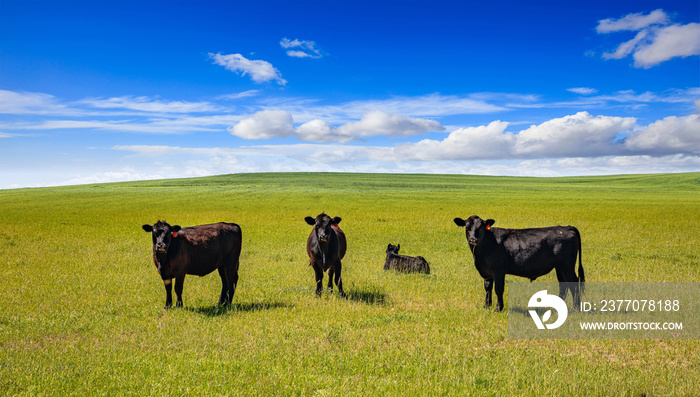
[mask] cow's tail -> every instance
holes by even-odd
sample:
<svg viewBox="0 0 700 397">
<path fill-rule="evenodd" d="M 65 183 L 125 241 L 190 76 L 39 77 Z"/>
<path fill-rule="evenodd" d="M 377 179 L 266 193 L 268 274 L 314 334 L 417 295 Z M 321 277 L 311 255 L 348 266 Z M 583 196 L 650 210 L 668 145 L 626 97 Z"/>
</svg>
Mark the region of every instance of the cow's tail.
<svg viewBox="0 0 700 397">
<path fill-rule="evenodd" d="M 575 234 L 578 240 L 578 253 L 579 265 L 578 269 L 579 287 L 580 294 L 584 294 L 585 284 L 585 277 L 584 270 L 582 264 L 582 246 L 581 237 L 578 229 L 574 227 Z"/>
</svg>

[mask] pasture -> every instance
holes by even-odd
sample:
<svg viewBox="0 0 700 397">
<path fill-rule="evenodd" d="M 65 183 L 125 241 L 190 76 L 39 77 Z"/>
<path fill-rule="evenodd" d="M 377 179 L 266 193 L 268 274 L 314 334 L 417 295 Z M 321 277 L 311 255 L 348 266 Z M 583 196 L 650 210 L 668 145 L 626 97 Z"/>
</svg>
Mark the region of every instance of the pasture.
<svg viewBox="0 0 700 397">
<path fill-rule="evenodd" d="M 680 174 L 557 178 L 553 179 L 440 175 L 328 174 L 242 174 L 203 178 L 0 191 L 0 395 L 142 395 L 409 396 L 417 395 L 634 396 L 691 396 L 700 391 L 700 340 L 512 340 L 507 338 L 507 314 L 483 309 L 483 283 L 473 265 L 462 228 L 457 228 L 451 219 L 475 214 L 497 220 L 495 226 L 516 228 L 572 224 L 581 231 L 586 281 L 700 281 L 700 173 Z M 184 308 L 164 310 L 165 291 L 151 259 L 151 237 L 140 226 L 160 220 L 185 226 L 222 221 L 239 223 L 243 232 L 240 278 L 231 308 L 215 308 L 221 281 L 216 272 L 205 277 L 187 276 L 184 286 Z M 348 250 L 343 263 L 343 281 L 348 301 L 326 291 L 316 299 L 314 277 L 304 248 L 310 228 L 303 219 L 323 212 L 343 218 L 341 225 L 347 236 Z M 425 257 L 431 266 L 430 276 L 382 271 L 388 243 L 401 244 L 401 254 Z M 536 281 L 557 281 L 554 272 Z"/>
</svg>

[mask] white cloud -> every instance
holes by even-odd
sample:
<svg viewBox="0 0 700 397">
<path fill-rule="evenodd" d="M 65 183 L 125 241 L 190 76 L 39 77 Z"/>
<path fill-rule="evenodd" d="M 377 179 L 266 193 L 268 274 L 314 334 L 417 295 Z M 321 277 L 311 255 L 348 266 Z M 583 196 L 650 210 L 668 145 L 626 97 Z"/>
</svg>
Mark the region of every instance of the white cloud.
<svg viewBox="0 0 700 397">
<path fill-rule="evenodd" d="M 700 23 L 690 23 L 685 25 L 677 24 L 670 25 L 670 17 L 662 10 L 656 10 L 647 15 L 639 13 L 628 15 L 618 20 L 612 19 L 601 20 L 596 28 L 597 32 L 602 34 L 621 31 L 638 31 L 635 37 L 628 41 L 622 43 L 612 52 L 603 53 L 603 59 L 622 59 L 632 54 L 634 61 L 634 66 L 638 68 L 650 68 L 673 58 L 700 55 Z"/>
<path fill-rule="evenodd" d="M 507 107 L 491 104 L 488 100 L 514 100 L 528 102 L 534 99 L 530 96 L 503 94 L 493 94 L 487 93 L 470 95 L 466 97 L 453 95 L 443 95 L 435 94 L 411 97 L 399 96 L 383 100 L 369 100 L 349 102 L 342 106 L 350 114 L 364 113 L 374 110 L 380 110 L 390 113 L 407 116 L 420 117 L 431 117 L 462 114 L 476 114 L 493 113 L 508 110 Z"/>
<path fill-rule="evenodd" d="M 235 122 L 240 121 L 241 117 L 237 116 L 218 115 L 203 117 L 180 116 L 173 118 L 150 118 L 146 120 L 48 120 L 37 122 L 28 122 L 0 124 L 0 128 L 11 130 L 63 130 L 78 129 L 100 131 L 111 131 L 135 133 L 160 134 L 180 134 L 204 131 L 220 131 Z"/>
<path fill-rule="evenodd" d="M 85 99 L 78 102 L 80 104 L 84 104 L 91 107 L 106 109 L 124 109 L 133 110 L 151 113 L 184 113 L 211 112 L 221 109 L 217 106 L 208 102 L 165 101 L 144 97 L 125 96 L 105 99 Z"/>
<path fill-rule="evenodd" d="M 236 153 L 236 149 L 218 147 L 212 148 L 192 148 L 158 145 L 115 145 L 111 149 L 122 151 L 126 151 L 148 156 L 179 155 L 221 156 L 232 156 Z"/>
<path fill-rule="evenodd" d="M 336 142 L 334 141 L 346 142 L 350 140 L 349 137 L 340 136 L 338 133 L 338 128 L 333 126 L 322 120 L 318 119 L 314 119 L 301 125 L 295 129 L 298 137 L 298 138 L 304 141 L 321 142 Z"/>
<path fill-rule="evenodd" d="M 23 128 L 17 127 L 21 129 L 34 130 L 76 129 L 86 129 L 109 130 L 117 130 L 124 131 L 131 128 L 127 125 L 129 124 L 119 122 L 109 121 L 85 120 L 48 120 L 39 124 L 29 125 Z M 143 128 L 138 130 L 143 132 Z"/>
<path fill-rule="evenodd" d="M 0 89 L 0 114 L 18 114 L 25 115 L 29 114 L 44 115 L 61 114 L 71 111 L 64 105 L 59 103 L 54 96 L 48 94 L 28 92 L 18 92 Z"/>
<path fill-rule="evenodd" d="M 686 103 L 692 100 L 700 94 L 699 90 L 695 88 L 684 90 L 675 90 L 660 94 L 647 91 L 639 94 L 632 90 L 627 90 L 619 91 L 609 95 L 601 95 L 594 98 L 602 101 L 633 104 L 638 103 Z"/>
<path fill-rule="evenodd" d="M 228 129 L 232 134 L 245 139 L 267 139 L 283 137 L 294 135 L 301 140 L 317 142 L 334 142 L 338 141 L 344 143 L 362 138 L 376 136 L 405 137 L 433 131 L 441 131 L 445 129 L 438 122 L 431 120 L 406 117 L 379 111 L 368 112 L 358 121 L 350 122 L 338 127 L 333 126 L 323 120 L 315 119 L 305 123 L 294 129 L 293 125 L 294 121 L 290 112 L 279 110 L 264 110 L 256 113 Z"/>
<path fill-rule="evenodd" d="M 509 158 L 511 148 L 514 138 L 512 134 L 504 132 L 509 123 L 499 121 L 495 121 L 486 126 L 461 128 L 452 132 L 442 141 L 427 139 L 418 142 L 399 145 L 394 150 L 394 160 L 428 161 L 449 160 L 484 159 L 498 159 Z"/>
<path fill-rule="evenodd" d="M 602 108 L 609 109 L 621 105 L 630 109 L 637 109 L 642 106 L 659 103 L 676 104 L 686 104 L 695 101 L 700 95 L 700 88 L 695 87 L 684 89 L 671 89 L 658 93 L 648 91 L 641 93 L 637 93 L 632 90 L 627 90 L 615 92 L 611 94 L 603 94 L 599 95 L 583 96 L 571 101 L 552 102 L 534 101 L 530 103 L 525 102 L 513 103 L 507 104 L 508 109 L 529 108 L 537 109 L 544 108 L 568 108 L 577 110 L 583 108 L 591 109 L 594 108 Z"/>
<path fill-rule="evenodd" d="M 700 23 L 691 23 L 686 25 L 673 25 L 661 28 L 655 32 L 655 36 L 648 45 L 638 47 L 633 56 L 635 62 L 635 66 L 639 67 L 648 68 L 676 57 L 684 57 L 696 55 L 700 55 Z"/>
<path fill-rule="evenodd" d="M 209 53 L 209 57 L 218 65 L 223 66 L 228 70 L 243 75 L 249 75 L 254 82 L 261 83 L 275 80 L 281 86 L 286 85 L 287 81 L 283 79 L 279 70 L 274 67 L 271 63 L 261 60 L 250 60 L 239 54 L 230 54 L 226 55 Z"/>
<path fill-rule="evenodd" d="M 273 138 L 286 137 L 294 133 L 293 126 L 293 120 L 292 116 L 289 112 L 278 110 L 266 110 L 257 112 L 228 129 L 234 135 L 246 139 L 269 139 Z"/>
<path fill-rule="evenodd" d="M 636 121 L 634 118 L 626 117 L 593 116 L 586 112 L 580 112 L 574 115 L 553 119 L 539 125 L 535 125 L 517 134 L 513 148 L 513 152 L 516 156 L 529 157 L 543 157 L 594 156 L 607 155 L 620 150 L 612 142 L 619 134 L 629 131 L 634 127 Z"/>
<path fill-rule="evenodd" d="M 599 91 L 597 89 L 586 87 L 573 87 L 575 88 L 571 88 L 567 89 L 567 91 L 578 94 L 583 95 L 590 95 L 595 94 Z"/>
<path fill-rule="evenodd" d="M 351 122 L 338 127 L 338 132 L 342 135 L 350 137 L 366 137 L 375 136 L 406 137 L 428 132 L 429 131 L 441 131 L 445 129 L 436 121 L 424 119 L 407 117 L 389 113 L 379 110 L 374 110 L 364 114 L 361 120 L 355 122 Z"/>
<path fill-rule="evenodd" d="M 230 94 L 228 94 L 219 96 L 215 99 L 224 100 L 234 100 L 251 97 L 257 96 L 261 91 L 262 90 L 249 90 L 238 93 Z"/>
<path fill-rule="evenodd" d="M 685 117 L 667 117 L 651 124 L 644 129 L 629 136 L 625 141 L 625 146 L 629 149 L 636 152 L 642 152 L 653 155 L 658 155 L 682 153 L 687 154 L 700 154 L 700 116 L 698 114 Z"/>
<path fill-rule="evenodd" d="M 608 33 L 622 31 L 637 31 L 652 25 L 667 25 L 670 21 L 668 15 L 663 10 L 658 9 L 647 15 L 640 13 L 629 14 L 619 19 L 608 19 L 600 20 L 596 30 L 599 33 Z"/>
<path fill-rule="evenodd" d="M 645 38 L 649 35 L 649 31 L 644 30 L 640 32 L 632 39 L 619 45 L 617 49 L 613 52 L 607 52 L 603 54 L 603 59 L 621 59 L 627 56 L 634 51 Z"/>
<path fill-rule="evenodd" d="M 280 41 L 280 45 L 287 50 L 288 48 L 287 55 L 291 57 L 304 58 L 310 58 L 317 59 L 321 58 L 325 55 L 320 48 L 317 48 L 317 44 L 313 41 L 295 39 L 291 40 L 284 38 Z"/>
</svg>

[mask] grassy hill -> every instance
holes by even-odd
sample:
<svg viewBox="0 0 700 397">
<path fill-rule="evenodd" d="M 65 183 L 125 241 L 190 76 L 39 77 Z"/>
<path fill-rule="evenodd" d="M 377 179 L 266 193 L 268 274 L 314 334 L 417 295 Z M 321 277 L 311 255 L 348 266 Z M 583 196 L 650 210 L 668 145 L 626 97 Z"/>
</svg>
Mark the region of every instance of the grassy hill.
<svg viewBox="0 0 700 397">
<path fill-rule="evenodd" d="M 0 393 L 10 395 L 507 395 L 629 396 L 694 395 L 700 388 L 700 341 L 688 340 L 512 340 L 507 337 L 507 314 L 482 309 L 483 287 L 460 229 L 451 220 L 476 214 L 496 220 L 496 226 L 516 228 L 572 224 L 581 230 L 586 281 L 700 281 L 700 173 L 560 178 L 528 178 L 443 175 L 323 174 L 272 173 L 0 191 L 0 278 L 3 292 L 0 301 Z M 221 221 L 238 222 L 243 231 L 240 279 L 232 309 L 214 308 L 220 286 L 218 275 L 186 277 L 183 309 L 163 310 L 165 291 L 151 259 L 151 239 L 140 226 L 160 219 L 185 226 Z M 323 212 L 344 218 L 340 225 L 348 236 L 348 252 L 343 263 L 343 284 L 351 299 L 346 301 L 326 292 L 321 299 L 314 298 L 314 279 L 304 248 L 310 228 L 303 219 Z M 432 275 L 403 275 L 381 270 L 388 243 L 400 243 L 404 254 L 424 256 L 430 263 Z M 557 281 L 554 273 L 535 281 Z"/>
</svg>

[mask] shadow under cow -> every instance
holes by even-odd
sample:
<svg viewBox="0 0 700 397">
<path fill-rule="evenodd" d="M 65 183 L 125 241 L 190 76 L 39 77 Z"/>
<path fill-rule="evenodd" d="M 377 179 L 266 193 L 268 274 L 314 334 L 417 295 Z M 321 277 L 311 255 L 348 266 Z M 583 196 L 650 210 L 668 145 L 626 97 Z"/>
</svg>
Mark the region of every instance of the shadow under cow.
<svg viewBox="0 0 700 397">
<path fill-rule="evenodd" d="M 231 313 L 242 312 L 254 312 L 266 310 L 271 310 L 281 308 L 293 308 L 294 305 L 282 302 L 242 302 L 238 303 L 233 303 L 227 306 L 206 306 L 194 308 L 186 308 L 184 309 L 194 313 L 201 314 L 210 317 L 217 317 Z"/>
<path fill-rule="evenodd" d="M 370 286 L 365 287 L 358 287 L 352 288 L 346 291 L 347 296 L 349 301 L 354 301 L 363 303 L 371 305 L 377 304 L 382 305 L 386 303 L 387 296 L 385 292 L 376 287 Z"/>
</svg>

